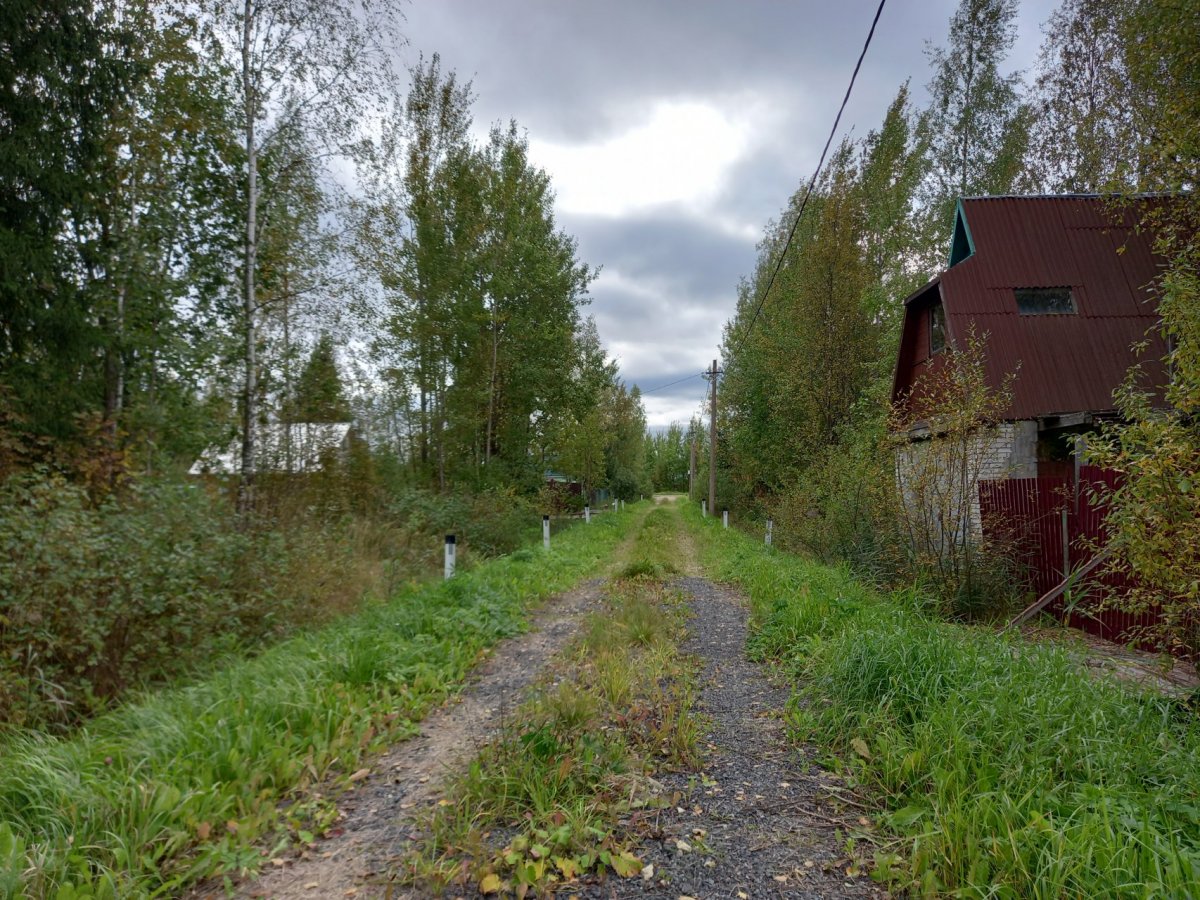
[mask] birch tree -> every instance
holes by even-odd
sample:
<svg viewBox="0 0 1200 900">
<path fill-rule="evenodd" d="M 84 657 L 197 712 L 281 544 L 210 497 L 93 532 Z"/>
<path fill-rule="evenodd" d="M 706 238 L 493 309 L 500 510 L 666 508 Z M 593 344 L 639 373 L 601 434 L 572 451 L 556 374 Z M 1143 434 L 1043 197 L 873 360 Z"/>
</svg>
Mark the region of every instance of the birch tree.
<svg viewBox="0 0 1200 900">
<path fill-rule="evenodd" d="M 353 154 L 361 140 L 364 121 L 371 113 L 382 114 L 384 99 L 393 89 L 389 52 L 396 48 L 398 13 L 392 0 L 208 0 L 203 6 L 209 48 L 222 63 L 228 77 L 241 139 L 245 177 L 241 221 L 243 240 L 241 281 L 242 389 L 239 508 L 244 512 L 251 508 L 257 463 L 255 433 L 258 422 L 259 331 L 258 254 L 263 224 L 270 211 L 271 197 L 263 193 L 259 177 L 263 158 L 290 128 L 300 127 L 314 138 L 325 158 Z"/>
<path fill-rule="evenodd" d="M 1034 117 L 1031 138 L 1031 170 L 1041 188 L 1054 192 L 1096 192 L 1138 182 L 1145 137 L 1140 134 L 1135 116 L 1139 103 L 1126 63 L 1124 30 L 1135 0 L 1065 0 L 1044 25 L 1045 40 L 1040 51 L 1033 94 Z"/>
<path fill-rule="evenodd" d="M 940 240 L 950 226 L 956 198 L 971 195 L 1008 193 L 1013 190 L 1023 169 L 1031 115 L 1028 106 L 1021 102 L 1022 81 L 1019 73 L 1003 74 L 1001 67 L 1016 39 L 1017 0 L 962 0 L 950 22 L 947 46 L 927 48 L 934 76 L 928 86 L 932 101 L 927 112 L 930 141 L 930 174 L 924 196 L 932 218 L 928 227 L 931 240 Z"/>
</svg>

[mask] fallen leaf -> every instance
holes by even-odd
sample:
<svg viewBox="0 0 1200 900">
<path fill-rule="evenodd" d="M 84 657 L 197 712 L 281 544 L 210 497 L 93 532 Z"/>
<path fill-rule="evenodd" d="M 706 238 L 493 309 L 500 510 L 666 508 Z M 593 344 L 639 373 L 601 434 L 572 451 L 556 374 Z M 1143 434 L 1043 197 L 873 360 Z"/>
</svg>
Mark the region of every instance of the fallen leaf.
<svg viewBox="0 0 1200 900">
<path fill-rule="evenodd" d="M 232 819 L 227 822 L 225 826 L 227 831 L 232 834 L 237 834 L 239 827 L 237 821 Z"/>
<path fill-rule="evenodd" d="M 707 868 L 716 868 L 716 863 L 715 859 L 709 858 L 705 860 L 704 865 Z"/>
<path fill-rule="evenodd" d="M 773 876 L 773 878 L 776 882 L 785 883 L 789 880 L 789 876 L 787 874 L 779 875 Z"/>
<path fill-rule="evenodd" d="M 580 867 L 578 862 L 574 858 L 557 856 L 552 859 L 554 863 L 566 880 L 572 880 L 578 877 L 580 873 Z"/>
<path fill-rule="evenodd" d="M 645 881 L 649 881 L 653 879 L 655 870 L 653 864 L 648 864 L 642 868 L 641 873 L 642 877 Z"/>
<path fill-rule="evenodd" d="M 749 896 L 746 892 L 739 890 L 737 893 L 737 897 L 741 900 L 749 900 Z"/>
<path fill-rule="evenodd" d="M 315 881 L 305 883 L 304 888 L 307 889 L 314 889 L 319 887 L 319 882 Z"/>
<path fill-rule="evenodd" d="M 675 841 L 675 846 L 678 851 L 683 853 L 690 852 L 692 849 L 690 845 L 685 841 L 679 839 Z"/>
<path fill-rule="evenodd" d="M 199 840 L 203 841 L 209 838 L 211 831 L 211 824 L 207 822 L 200 822 L 196 829 L 196 833 Z"/>
<path fill-rule="evenodd" d="M 489 873 L 480 880 L 479 887 L 480 892 L 484 894 L 494 894 L 499 892 L 501 887 L 501 881 L 498 875 L 493 873 Z"/>
<path fill-rule="evenodd" d="M 270 861 L 273 866 L 278 867 L 282 867 L 286 865 L 286 860 L 279 858 L 272 858 Z"/>
<path fill-rule="evenodd" d="M 369 776 L 371 770 L 368 768 L 362 768 L 350 775 L 349 780 L 351 782 L 357 782 L 362 780 Z"/>
<path fill-rule="evenodd" d="M 858 755 L 867 760 L 872 759 L 867 744 L 860 738 L 855 737 L 851 741 L 851 746 Z"/>
<path fill-rule="evenodd" d="M 642 861 L 629 851 L 624 851 L 611 857 L 610 863 L 615 872 L 621 877 L 626 878 L 631 877 L 641 872 L 643 868 Z"/>
</svg>

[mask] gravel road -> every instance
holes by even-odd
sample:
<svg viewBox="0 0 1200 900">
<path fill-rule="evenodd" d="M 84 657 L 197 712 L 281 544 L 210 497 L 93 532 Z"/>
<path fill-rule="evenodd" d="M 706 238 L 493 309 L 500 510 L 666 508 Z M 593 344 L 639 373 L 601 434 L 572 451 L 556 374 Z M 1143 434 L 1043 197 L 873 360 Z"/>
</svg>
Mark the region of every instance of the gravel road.
<svg viewBox="0 0 1200 900">
<path fill-rule="evenodd" d="M 734 592 L 692 574 L 675 582 L 687 598 L 691 615 L 683 649 L 699 662 L 698 710 L 706 717 L 702 772 L 657 775 L 669 793 L 680 792 L 678 807 L 662 811 L 652 836 L 637 851 L 647 865 L 640 877 L 564 886 L 560 895 L 583 898 L 814 898 L 887 896 L 847 857 L 845 831 L 862 824 L 830 796 L 842 785 L 836 777 L 813 764 L 814 751 L 786 741 L 781 715 L 791 691 L 745 657 L 747 609 Z M 413 814 L 437 801 L 445 774 L 459 768 L 497 732 L 507 711 L 515 707 L 555 654 L 565 648 L 587 613 L 600 607 L 604 581 L 595 580 L 549 603 L 536 615 L 530 632 L 499 644 L 455 702 L 433 713 L 421 725 L 421 735 L 399 744 L 371 765 L 370 774 L 337 802 L 343 816 L 333 834 L 302 855 L 281 860 L 256 879 L 236 886 L 241 898 L 402 898 L 426 895 L 391 882 L 388 873 L 396 869 L 414 828 Z M 680 550 L 688 572 L 696 573 L 695 547 L 685 538 Z M 224 897 L 224 891 L 212 886 L 191 892 L 191 900 Z"/>
<path fill-rule="evenodd" d="M 677 583 L 689 598 L 692 616 L 684 649 L 701 660 L 699 711 L 709 718 L 702 777 L 685 773 L 656 776 L 669 790 L 683 793 L 681 804 L 660 819 L 661 836 L 640 848 L 643 860 L 654 867 L 650 878 L 615 879 L 574 892 L 589 898 L 681 897 L 708 898 L 784 897 L 793 898 L 877 897 L 887 894 L 867 877 L 845 872 L 851 866 L 839 825 L 846 814 L 835 809 L 825 785 L 837 788 L 840 782 L 811 763 L 812 751 L 786 742 L 780 717 L 790 693 L 786 685 L 768 680 L 761 667 L 745 659 L 747 610 L 737 595 L 702 578 L 687 577 Z"/>
</svg>

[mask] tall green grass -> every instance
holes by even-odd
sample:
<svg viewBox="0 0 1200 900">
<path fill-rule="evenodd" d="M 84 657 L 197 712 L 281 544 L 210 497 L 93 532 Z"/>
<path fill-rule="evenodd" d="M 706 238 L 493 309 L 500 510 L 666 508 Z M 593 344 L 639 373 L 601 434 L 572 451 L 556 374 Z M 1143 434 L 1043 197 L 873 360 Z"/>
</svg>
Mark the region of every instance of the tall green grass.
<svg viewBox="0 0 1200 900">
<path fill-rule="evenodd" d="M 329 775 L 349 775 L 368 751 L 415 731 L 414 722 L 459 685 L 482 648 L 522 629 L 528 605 L 598 570 L 639 512 L 606 515 L 556 536 L 551 551 L 525 550 L 438 584 L 415 589 L 315 633 L 292 639 L 191 687 L 162 692 L 95 719 L 68 740 L 26 732 L 0 738 L 0 897 L 117 898 L 171 894 L 204 877 L 257 866 L 262 856 L 252 843 L 281 828 L 280 803 Z"/>
<path fill-rule="evenodd" d="M 1093 679 L 1059 649 L 1038 647 L 930 619 L 909 596 L 880 597 L 842 571 L 771 551 L 740 534 L 707 527 L 689 513 L 694 528 L 704 536 L 705 561 L 716 576 L 739 584 L 752 600 L 754 653 L 784 662 L 797 680 L 789 717 L 796 737 L 827 745 L 886 809 L 882 822 L 900 839 L 877 854 L 878 874 L 920 895 L 947 893 L 967 897 L 1200 897 L 1200 721 L 1179 702 L 1124 685 Z"/>
<path fill-rule="evenodd" d="M 629 552 L 630 561 L 618 573 L 619 577 L 628 578 L 640 577 L 653 578 L 662 578 L 677 574 L 679 515 L 677 510 L 659 507 L 651 510 L 636 533 L 633 544 Z"/>
</svg>

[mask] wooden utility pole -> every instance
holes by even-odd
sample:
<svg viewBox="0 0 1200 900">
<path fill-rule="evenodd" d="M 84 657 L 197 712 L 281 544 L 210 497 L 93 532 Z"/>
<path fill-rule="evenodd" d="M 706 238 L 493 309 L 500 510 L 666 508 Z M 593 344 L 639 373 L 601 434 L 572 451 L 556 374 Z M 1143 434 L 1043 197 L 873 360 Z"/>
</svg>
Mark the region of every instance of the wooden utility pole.
<svg viewBox="0 0 1200 900">
<path fill-rule="evenodd" d="M 714 358 L 709 375 L 711 384 L 710 405 L 710 447 L 708 508 L 713 511 L 714 515 L 717 508 L 716 503 L 716 455 L 717 433 L 716 417 L 717 413 L 717 378 L 720 371 L 717 367 L 717 360 Z"/>
<path fill-rule="evenodd" d="M 688 481 L 688 492 L 689 500 L 694 499 L 694 486 L 696 471 L 697 448 L 694 436 L 691 443 L 690 462 Z"/>
</svg>

